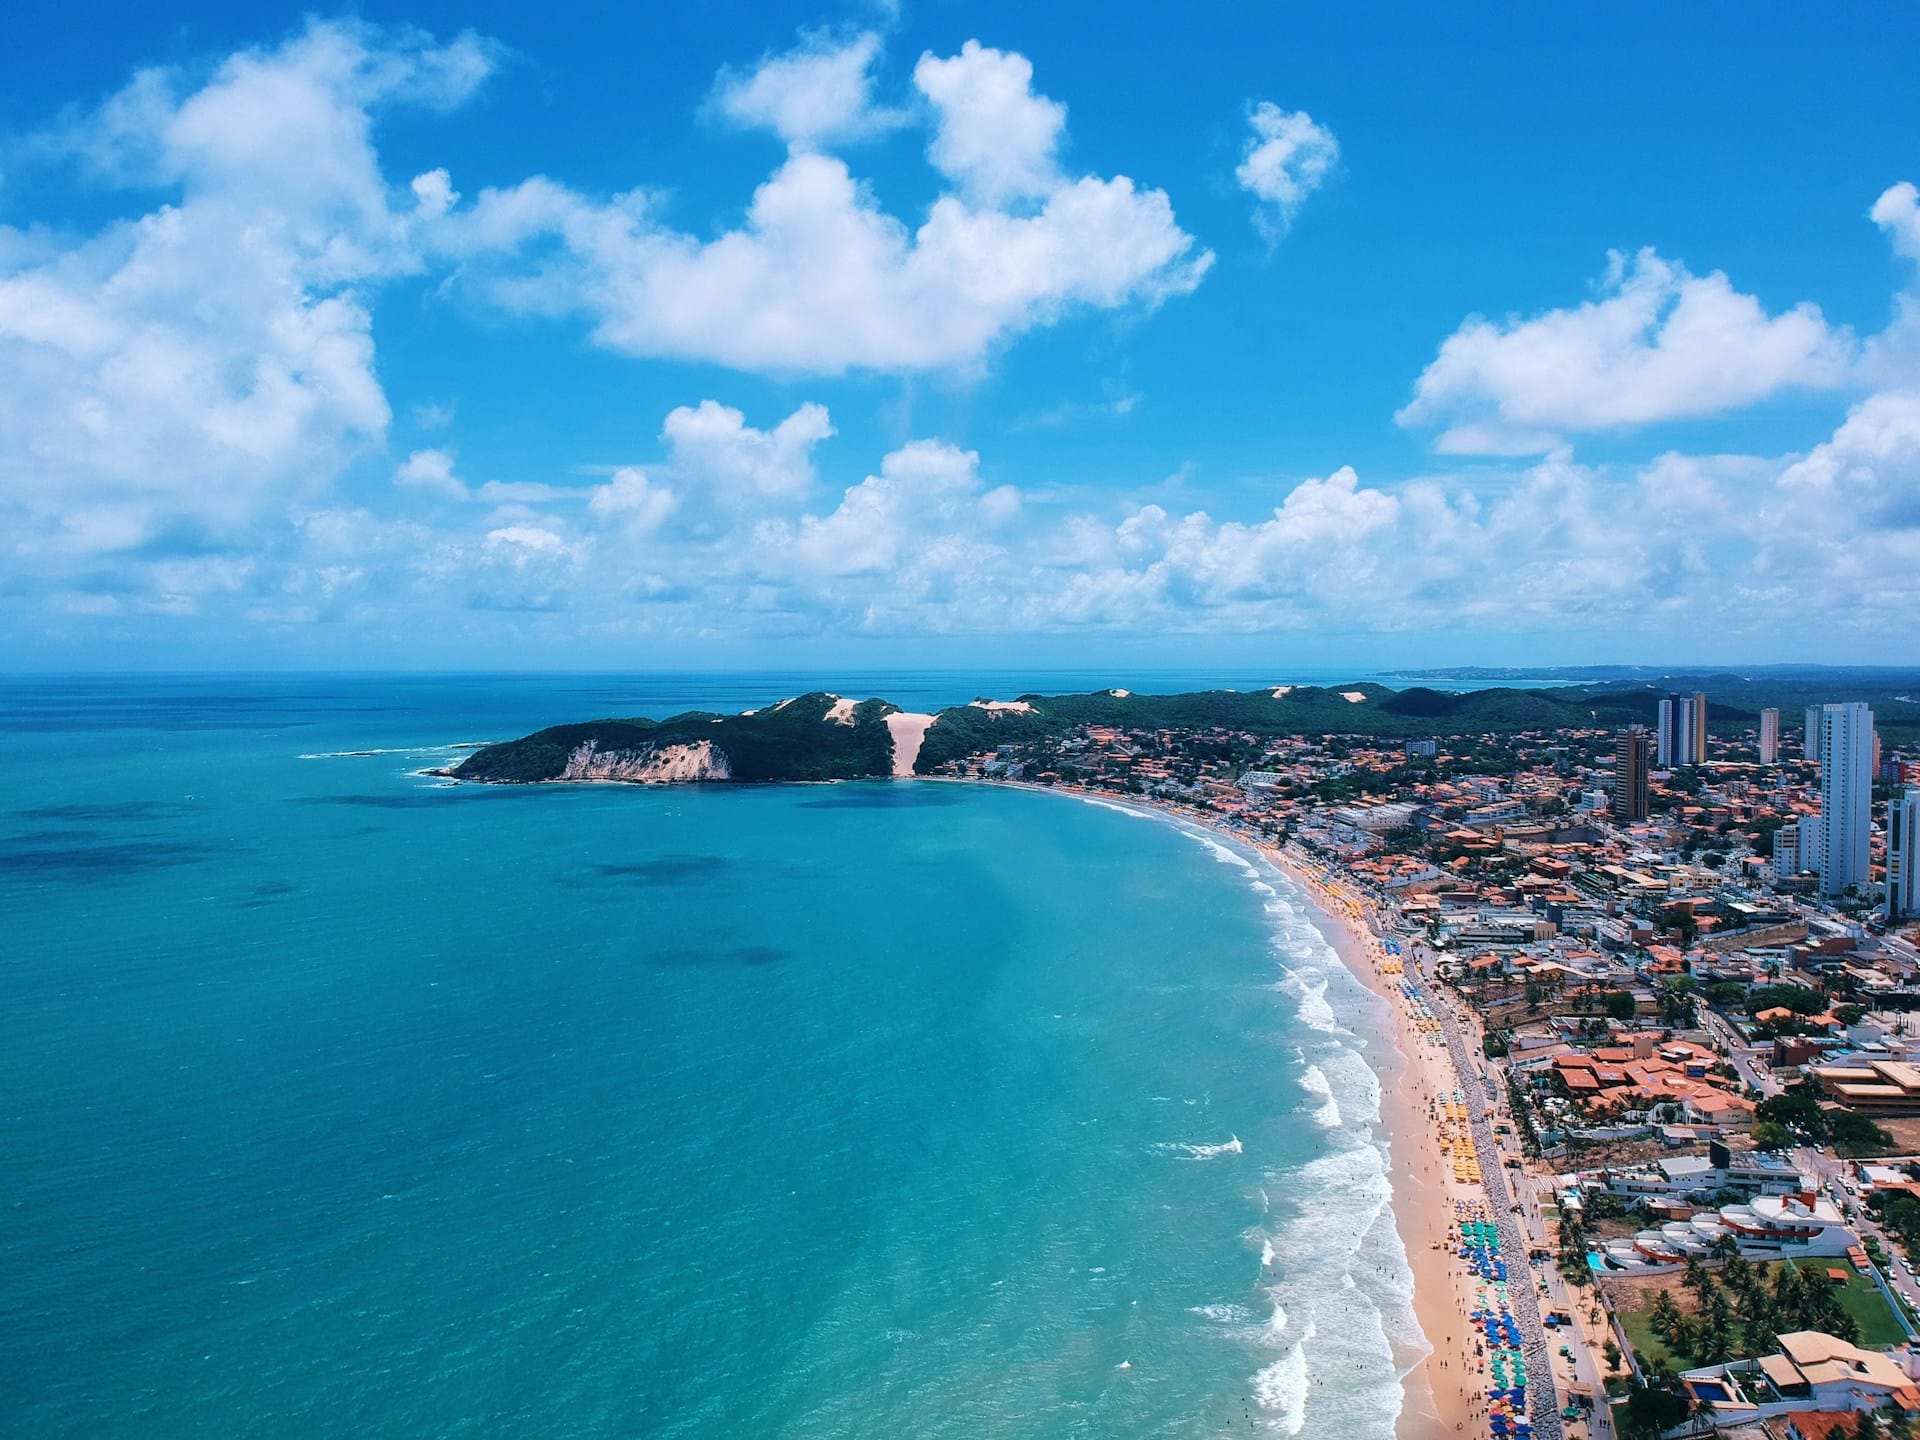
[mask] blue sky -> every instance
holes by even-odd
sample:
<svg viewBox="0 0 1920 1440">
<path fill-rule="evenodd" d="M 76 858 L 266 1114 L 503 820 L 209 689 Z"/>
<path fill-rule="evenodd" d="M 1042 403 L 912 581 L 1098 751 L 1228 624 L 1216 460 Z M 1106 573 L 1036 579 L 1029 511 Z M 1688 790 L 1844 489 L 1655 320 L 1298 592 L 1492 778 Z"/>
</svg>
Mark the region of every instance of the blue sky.
<svg viewBox="0 0 1920 1440">
<path fill-rule="evenodd" d="M 1911 7 L 1710 6 L 1484 10 L 902 5 L 804 12 L 747 6 L 647 7 L 611 20 L 556 7 L 386 6 L 312 13 L 252 7 L 15 7 L 0 83 L 0 666 L 503 666 L 1914 661 L 1920 590 L 1920 91 L 1901 67 L 1920 45 Z"/>
</svg>

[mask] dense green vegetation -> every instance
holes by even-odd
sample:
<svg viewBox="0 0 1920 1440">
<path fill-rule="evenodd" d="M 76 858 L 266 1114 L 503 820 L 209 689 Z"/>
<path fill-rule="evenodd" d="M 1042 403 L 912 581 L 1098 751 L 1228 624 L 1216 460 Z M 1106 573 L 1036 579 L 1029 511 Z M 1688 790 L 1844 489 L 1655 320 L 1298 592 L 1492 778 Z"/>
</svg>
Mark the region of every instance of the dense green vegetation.
<svg viewBox="0 0 1920 1440">
<path fill-rule="evenodd" d="M 1782 1261 L 1755 1263 L 1729 1253 L 1717 1270 L 1690 1260 L 1677 1290 L 1692 1299 L 1685 1312 L 1667 1288 L 1616 1301 L 1616 1312 L 1644 1368 L 1656 1373 L 1718 1363 L 1734 1356 L 1754 1357 L 1774 1350 L 1781 1332 L 1813 1328 L 1874 1349 L 1901 1344 L 1906 1333 L 1871 1279 L 1850 1270 L 1842 1282 L 1828 1279 L 1828 1265 Z"/>
<path fill-rule="evenodd" d="M 518 740 L 482 748 L 453 770 L 458 778 L 503 783 L 523 783 L 556 779 L 564 770 L 570 752 L 592 740 L 600 750 L 636 753 L 671 745 L 711 742 L 726 758 L 735 781 L 796 781 L 862 778 L 890 775 L 893 750 L 884 717 L 898 708 L 878 699 L 856 705 L 852 725 L 825 719 L 835 697 L 817 692 L 751 715 L 720 716 L 694 711 L 662 720 L 612 719 L 553 727 Z"/>
<path fill-rule="evenodd" d="M 1895 1144 L 1894 1137 L 1866 1116 L 1851 1110 L 1822 1107 L 1817 1082 L 1810 1079 L 1802 1089 L 1763 1100 L 1756 1109 L 1757 1120 L 1800 1132 L 1813 1142 L 1831 1144 L 1840 1155 L 1851 1158 L 1887 1154 Z"/>
<path fill-rule="evenodd" d="M 1872 703 L 1883 734 L 1920 736 L 1920 706 L 1902 697 L 1920 691 L 1920 675 L 1898 672 L 1835 672 L 1755 679 L 1732 675 L 1662 677 L 1656 682 L 1612 679 L 1566 688 L 1486 688 L 1454 692 L 1418 686 L 1398 691 L 1373 683 L 1160 695 L 1100 691 L 1070 695 L 1025 695 L 1029 713 L 962 705 L 943 710 L 928 732 L 915 769 L 924 774 L 992 750 L 1060 738 L 1089 725 L 1135 733 L 1184 732 L 1183 747 L 1206 743 L 1202 732 L 1326 738 L 1330 743 L 1436 737 L 1484 773 L 1499 773 L 1499 756 L 1464 756 L 1487 735 L 1653 724 L 1660 697 L 1672 691 L 1706 690 L 1712 727 L 1736 731 L 1754 726 L 1761 705 L 1779 705 L 1789 725 L 1803 703 L 1861 697 Z M 895 707 L 875 699 L 861 704 L 854 726 L 821 723 L 832 697 L 816 693 L 749 716 L 695 712 L 666 719 L 613 719 L 557 727 L 479 751 L 456 770 L 462 778 L 510 782 L 552 779 L 561 773 L 571 750 L 589 739 L 615 751 L 707 740 L 725 754 L 736 780 L 798 780 L 873 777 L 890 773 L 891 744 L 882 720 Z M 1438 776 L 1450 767 L 1430 759 L 1423 766 Z M 1062 774 L 1074 767 L 1071 755 L 1061 758 Z M 1354 789 L 1374 789 L 1373 782 L 1354 781 Z"/>
</svg>

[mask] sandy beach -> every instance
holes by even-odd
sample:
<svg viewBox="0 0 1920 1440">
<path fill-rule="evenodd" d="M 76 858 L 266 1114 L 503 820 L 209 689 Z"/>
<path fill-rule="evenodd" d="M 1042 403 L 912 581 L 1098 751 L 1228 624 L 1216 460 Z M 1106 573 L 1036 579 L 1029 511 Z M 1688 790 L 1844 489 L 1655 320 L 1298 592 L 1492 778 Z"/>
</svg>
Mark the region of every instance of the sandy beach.
<svg viewBox="0 0 1920 1440">
<path fill-rule="evenodd" d="M 1481 1187 L 1455 1182 L 1450 1159 L 1440 1146 L 1441 1128 L 1429 1111 L 1430 1101 L 1450 1096 L 1460 1085 L 1447 1049 L 1427 1040 L 1393 977 L 1383 971 L 1386 955 L 1376 936 L 1342 898 L 1329 893 L 1318 878 L 1275 847 L 1256 847 L 1309 894 L 1316 923 L 1350 970 L 1385 1003 L 1392 1016 L 1392 1046 L 1376 1065 L 1382 1089 L 1381 1115 L 1389 1146 L 1395 1217 L 1414 1276 L 1414 1309 L 1433 1352 L 1405 1376 L 1406 1398 L 1397 1431 L 1406 1440 L 1455 1433 L 1479 1433 L 1484 1427 L 1484 1380 L 1467 1317 L 1474 1304 L 1471 1278 L 1447 1245 L 1456 1200 L 1484 1200 Z"/>
</svg>

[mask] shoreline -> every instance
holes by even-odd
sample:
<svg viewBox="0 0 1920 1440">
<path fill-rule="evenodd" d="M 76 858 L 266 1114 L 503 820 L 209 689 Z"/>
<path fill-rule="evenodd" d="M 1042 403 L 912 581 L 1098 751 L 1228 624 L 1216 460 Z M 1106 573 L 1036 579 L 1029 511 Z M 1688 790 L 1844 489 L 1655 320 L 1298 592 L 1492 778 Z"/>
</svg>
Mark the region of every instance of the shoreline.
<svg viewBox="0 0 1920 1440">
<path fill-rule="evenodd" d="M 1124 795 L 1075 788 L 1038 786 L 1015 781 L 950 781 L 1062 795 L 1087 802 L 1130 807 L 1154 818 L 1191 825 L 1256 853 L 1300 890 L 1310 920 L 1345 969 L 1381 1003 L 1386 1018 L 1364 1033 L 1385 1043 L 1364 1056 L 1382 1091 L 1377 1126 L 1386 1141 L 1394 1223 L 1413 1277 L 1413 1310 L 1428 1350 L 1401 1371 L 1402 1404 L 1395 1428 L 1399 1440 L 1426 1440 L 1439 1433 L 1475 1434 L 1486 1426 L 1479 1407 L 1487 1384 L 1467 1316 L 1476 1304 L 1471 1277 L 1450 1247 L 1456 1200 L 1489 1203 L 1485 1189 L 1452 1179 L 1453 1163 L 1427 1105 L 1464 1088 L 1446 1046 L 1432 1042 L 1388 971 L 1382 939 L 1356 908 L 1283 848 L 1176 809 Z"/>
<path fill-rule="evenodd" d="M 1454 1201 L 1469 1190 L 1448 1180 L 1452 1160 L 1439 1144 L 1440 1130 L 1428 1112 L 1428 1100 L 1447 1096 L 1462 1085 L 1445 1047 L 1431 1044 L 1414 1023 L 1414 1014 L 1383 966 L 1384 953 L 1376 933 L 1357 917 L 1342 917 L 1327 886 L 1283 849 L 1243 840 L 1294 882 L 1309 900 L 1309 916 L 1349 971 L 1387 1010 L 1385 1062 L 1375 1067 L 1381 1087 L 1380 1123 L 1388 1145 L 1394 1218 L 1413 1278 L 1413 1309 L 1430 1351 L 1403 1373 L 1404 1403 L 1395 1429 L 1402 1440 L 1414 1440 L 1451 1430 L 1465 1435 L 1484 1425 L 1475 1408 L 1485 1385 L 1466 1316 L 1475 1304 L 1470 1278 L 1450 1246 Z M 1485 1193 L 1472 1186 L 1474 1199 Z"/>
</svg>

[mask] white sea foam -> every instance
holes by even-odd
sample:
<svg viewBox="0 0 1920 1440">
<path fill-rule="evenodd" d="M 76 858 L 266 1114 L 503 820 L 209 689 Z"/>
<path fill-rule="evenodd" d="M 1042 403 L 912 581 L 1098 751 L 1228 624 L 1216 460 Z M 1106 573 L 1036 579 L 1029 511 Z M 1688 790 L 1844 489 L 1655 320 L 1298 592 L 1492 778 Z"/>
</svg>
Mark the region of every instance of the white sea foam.
<svg viewBox="0 0 1920 1440">
<path fill-rule="evenodd" d="M 1384 1006 L 1356 978 L 1313 920 L 1317 913 L 1298 884 L 1262 856 L 1257 860 L 1173 821 L 1219 860 L 1245 872 L 1267 919 L 1278 993 L 1286 997 L 1286 1015 L 1309 1033 L 1294 1053 L 1324 1151 L 1300 1164 L 1267 1171 L 1260 1189 L 1265 1217 L 1248 1238 L 1259 1254 L 1258 1286 L 1271 1310 L 1264 1322 L 1237 1320 L 1231 1307 L 1202 1305 L 1194 1312 L 1266 1357 L 1250 1380 L 1262 1422 L 1272 1434 L 1391 1436 L 1403 1404 L 1402 1374 L 1421 1355 L 1431 1352 L 1412 1309 L 1413 1274 L 1392 1213 L 1386 1146 L 1373 1133 L 1379 1121 L 1380 1085 L 1364 1054 Z M 1159 1149 L 1199 1159 L 1229 1152 L 1227 1147 L 1177 1144 Z"/>
<path fill-rule="evenodd" d="M 1251 1320 L 1250 1312 L 1242 1305 L 1226 1303 L 1189 1307 L 1189 1313 L 1219 1324 L 1244 1326 Z"/>
<path fill-rule="evenodd" d="M 1182 832 L 1199 843 L 1221 863 L 1236 867 L 1250 875 L 1258 875 L 1255 865 L 1242 854 L 1202 833 L 1182 828 Z"/>
<path fill-rule="evenodd" d="M 1156 1145 L 1156 1149 L 1164 1153 L 1181 1154 L 1196 1160 L 1212 1159 L 1222 1155 L 1238 1155 L 1243 1153 L 1244 1147 L 1238 1136 L 1233 1136 L 1226 1142 L 1211 1144 L 1199 1144 L 1183 1142 L 1173 1142 Z"/>
<path fill-rule="evenodd" d="M 1144 820 L 1157 820 L 1159 816 L 1139 808 L 1110 802 L 1091 796 L 1079 795 L 1073 797 L 1087 804 L 1106 810 Z"/>
<path fill-rule="evenodd" d="M 1328 981 L 1324 973 L 1314 969 L 1299 969 L 1291 972 L 1280 983 L 1280 989 L 1294 998 L 1299 1004 L 1299 1020 L 1310 1028 L 1324 1034 L 1339 1035 L 1346 1033 L 1327 998 Z"/>
<path fill-rule="evenodd" d="M 1310 1320 L 1305 1332 L 1282 1359 L 1260 1370 L 1253 1378 L 1253 1393 L 1258 1404 L 1273 1417 L 1270 1428 L 1286 1435 L 1298 1435 L 1305 1423 L 1309 1381 L 1306 1341 L 1316 1333 Z"/>
<path fill-rule="evenodd" d="M 303 760 L 322 760 L 344 758 L 369 758 L 393 755 L 419 756 L 448 754 L 457 751 L 484 748 L 489 742 L 455 742 L 446 744 L 362 749 L 329 752 L 300 753 L 296 758 Z"/>
<path fill-rule="evenodd" d="M 1312 1098 L 1320 1102 L 1313 1112 L 1313 1121 L 1324 1129 L 1338 1129 L 1342 1123 L 1341 1111 L 1325 1074 L 1319 1066 L 1310 1064 L 1301 1077 L 1302 1086 Z"/>
</svg>

